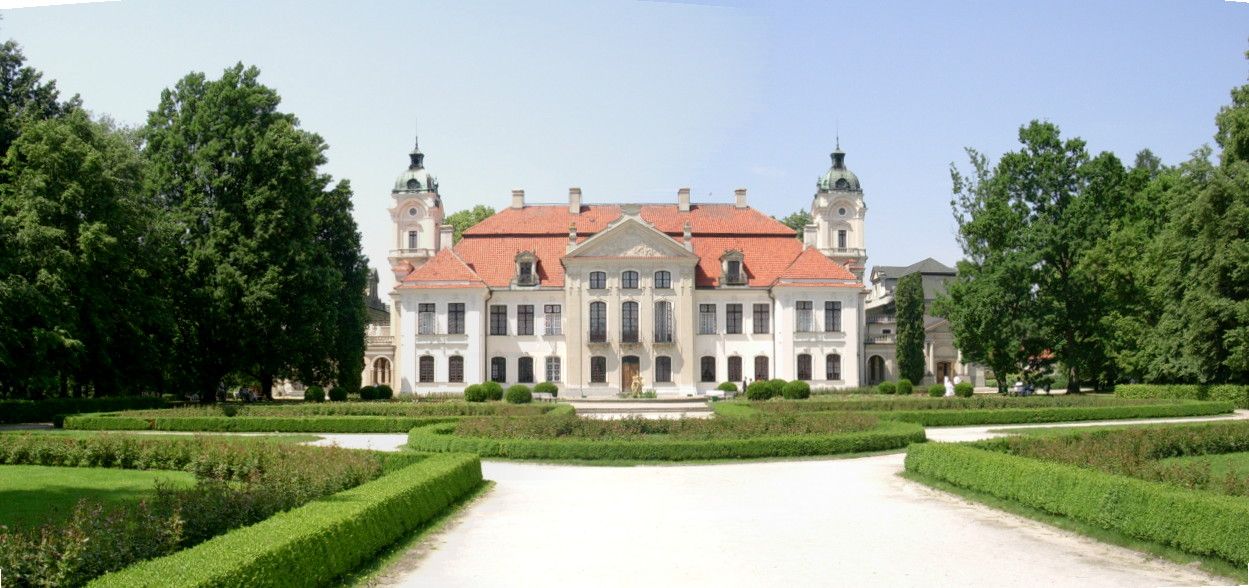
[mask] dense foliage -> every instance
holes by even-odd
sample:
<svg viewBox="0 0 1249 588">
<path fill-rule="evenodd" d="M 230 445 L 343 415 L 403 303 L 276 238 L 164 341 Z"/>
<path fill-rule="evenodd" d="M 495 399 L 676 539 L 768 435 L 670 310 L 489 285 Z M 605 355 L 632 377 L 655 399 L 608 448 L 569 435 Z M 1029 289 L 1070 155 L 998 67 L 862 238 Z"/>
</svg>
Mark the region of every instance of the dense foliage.
<svg viewBox="0 0 1249 588">
<path fill-rule="evenodd" d="M 910 393 L 910 384 L 922 382 L 925 374 L 925 360 L 924 356 L 925 336 L 924 324 L 925 304 L 921 273 L 916 272 L 903 276 L 898 280 L 894 296 L 896 311 L 896 339 L 895 350 L 898 372 L 903 381 L 907 381 L 907 392 L 902 392 L 900 385 L 898 393 Z"/>
<path fill-rule="evenodd" d="M 734 419 L 683 418 L 679 419 L 650 419 L 637 417 L 618 419 L 590 419 L 571 415 L 539 418 L 468 418 L 460 420 L 455 427 L 455 434 L 461 436 L 491 438 L 552 439 L 565 437 L 591 439 L 637 439 L 654 435 L 693 439 L 731 438 L 777 435 L 825 434 L 867 430 L 876 425 L 878 420 L 875 416 L 849 413 L 828 413 L 815 415 L 788 415 Z"/>
<path fill-rule="evenodd" d="M 471 228 L 475 225 L 495 214 L 495 209 L 491 207 L 483 205 L 476 205 L 471 209 L 458 211 L 449 215 L 445 219 L 445 223 L 453 226 L 453 243 L 457 243 L 462 237 L 463 232 Z"/>
<path fill-rule="evenodd" d="M 523 384 L 516 384 L 511 386 L 506 390 L 505 397 L 506 402 L 513 404 L 529 404 L 532 400 L 532 392 L 529 387 Z"/>
<path fill-rule="evenodd" d="M 1161 398 L 1207 400 L 1218 400 L 1234 402 L 1240 408 L 1249 409 L 1249 385 L 1234 385 L 1230 384 L 1218 385 L 1147 384 L 1124 384 L 1116 387 L 1114 395 L 1124 398 Z"/>
<path fill-rule="evenodd" d="M 25 400 L 0 400 L 0 423 L 25 423 L 58 422 L 61 415 L 135 409 L 151 409 L 164 407 L 167 403 L 160 397 L 121 397 L 79 398 L 54 398 L 37 401 Z"/>
</svg>

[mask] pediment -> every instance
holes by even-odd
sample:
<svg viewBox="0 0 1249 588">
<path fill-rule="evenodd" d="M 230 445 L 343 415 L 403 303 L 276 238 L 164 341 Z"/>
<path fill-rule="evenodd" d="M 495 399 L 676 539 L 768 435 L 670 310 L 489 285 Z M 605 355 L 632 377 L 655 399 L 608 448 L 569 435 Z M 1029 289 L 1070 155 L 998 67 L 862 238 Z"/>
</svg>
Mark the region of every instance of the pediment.
<svg viewBox="0 0 1249 588">
<path fill-rule="evenodd" d="M 697 258 L 694 254 L 672 238 L 636 218 L 626 217 L 578 245 L 564 257 L 577 257 L 664 258 Z"/>
</svg>

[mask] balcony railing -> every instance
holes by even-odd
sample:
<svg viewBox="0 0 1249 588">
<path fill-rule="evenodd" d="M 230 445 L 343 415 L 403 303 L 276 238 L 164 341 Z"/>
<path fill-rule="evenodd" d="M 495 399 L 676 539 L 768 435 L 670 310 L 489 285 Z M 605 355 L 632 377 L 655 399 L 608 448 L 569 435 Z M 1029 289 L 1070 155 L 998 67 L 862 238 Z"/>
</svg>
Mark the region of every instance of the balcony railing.
<svg viewBox="0 0 1249 588">
<path fill-rule="evenodd" d="M 621 335 L 621 343 L 638 343 L 640 340 L 639 332 L 636 330 L 624 330 Z"/>
<path fill-rule="evenodd" d="M 366 338 L 366 345 L 394 345 L 393 337 L 389 335 L 368 335 Z"/>
<path fill-rule="evenodd" d="M 591 330 L 589 333 L 589 343 L 606 343 L 607 340 L 606 331 Z"/>
<path fill-rule="evenodd" d="M 884 335 L 882 336 L 874 336 L 866 338 L 866 342 L 870 344 L 891 344 L 895 343 L 895 337 L 892 335 Z"/>
<path fill-rule="evenodd" d="M 654 336 L 654 343 L 659 344 L 670 344 L 674 343 L 674 338 L 671 332 L 666 333 L 658 332 Z"/>
<path fill-rule="evenodd" d="M 865 251 L 863 248 L 837 247 L 831 247 L 825 250 L 834 254 L 845 255 L 863 256 Z"/>
<path fill-rule="evenodd" d="M 892 324 L 896 323 L 896 317 L 892 315 L 881 315 L 867 318 L 867 323 L 872 324 Z"/>
</svg>

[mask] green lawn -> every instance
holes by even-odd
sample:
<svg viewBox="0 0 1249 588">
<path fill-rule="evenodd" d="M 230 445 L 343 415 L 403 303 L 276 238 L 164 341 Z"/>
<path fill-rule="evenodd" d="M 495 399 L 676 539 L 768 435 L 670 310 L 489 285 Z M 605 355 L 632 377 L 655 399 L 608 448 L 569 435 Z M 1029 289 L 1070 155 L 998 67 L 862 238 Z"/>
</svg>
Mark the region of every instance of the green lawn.
<svg viewBox="0 0 1249 588">
<path fill-rule="evenodd" d="M 1169 462 L 1187 464 L 1202 462 L 1209 464 L 1212 478 L 1220 479 L 1231 473 L 1241 476 L 1249 476 L 1249 452 L 1237 452 L 1235 453 L 1213 454 L 1179 457 L 1161 460 L 1165 463 Z"/>
<path fill-rule="evenodd" d="M 151 493 L 157 480 L 178 486 L 190 486 L 194 484 L 194 476 L 188 472 L 130 470 L 110 468 L 90 468 L 14 465 L 2 465 L 0 469 L 0 524 L 16 528 L 29 528 L 67 518 L 80 499 L 87 498 L 108 503 L 117 503 L 140 500 Z"/>
</svg>

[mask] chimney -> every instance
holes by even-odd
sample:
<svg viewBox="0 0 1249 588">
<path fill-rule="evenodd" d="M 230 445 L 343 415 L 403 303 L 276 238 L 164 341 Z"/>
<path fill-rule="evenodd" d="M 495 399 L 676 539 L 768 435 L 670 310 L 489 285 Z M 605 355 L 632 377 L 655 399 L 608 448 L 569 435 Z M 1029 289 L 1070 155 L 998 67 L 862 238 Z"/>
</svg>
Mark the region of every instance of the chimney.
<svg viewBox="0 0 1249 588">
<path fill-rule="evenodd" d="M 512 192 L 511 208 L 516 209 L 523 209 L 525 205 L 524 202 L 524 189 L 514 189 Z"/>
<path fill-rule="evenodd" d="M 743 188 L 735 189 L 735 207 L 739 209 L 747 208 L 747 189 Z"/>
<path fill-rule="evenodd" d="M 681 212 L 689 212 L 690 208 L 690 188 L 682 188 L 678 190 L 678 210 Z"/>
<path fill-rule="evenodd" d="M 569 190 L 569 214 L 579 214 L 581 206 L 581 189 L 578 187 L 571 187 Z"/>
<path fill-rule="evenodd" d="M 453 240 L 454 226 L 449 224 L 444 224 L 439 227 L 438 251 L 445 249 L 451 248 L 453 244 Z"/>
<path fill-rule="evenodd" d="M 813 247 L 818 248 L 818 244 L 817 240 L 818 234 L 818 224 L 809 224 L 804 226 L 802 235 L 803 239 L 804 247 Z"/>
</svg>

